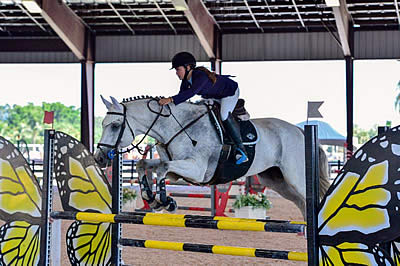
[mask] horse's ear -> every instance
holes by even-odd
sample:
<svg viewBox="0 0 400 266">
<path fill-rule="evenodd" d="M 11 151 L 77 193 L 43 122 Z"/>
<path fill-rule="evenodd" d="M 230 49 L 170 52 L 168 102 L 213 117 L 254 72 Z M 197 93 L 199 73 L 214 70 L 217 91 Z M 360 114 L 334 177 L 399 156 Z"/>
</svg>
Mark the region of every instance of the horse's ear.
<svg viewBox="0 0 400 266">
<path fill-rule="evenodd" d="M 114 106 L 122 110 L 122 106 L 121 105 L 114 97 L 110 96 L 111 99 Z"/>
<path fill-rule="evenodd" d="M 112 103 L 108 101 L 101 95 L 100 96 L 107 109 L 109 109 L 111 107 Z"/>
</svg>

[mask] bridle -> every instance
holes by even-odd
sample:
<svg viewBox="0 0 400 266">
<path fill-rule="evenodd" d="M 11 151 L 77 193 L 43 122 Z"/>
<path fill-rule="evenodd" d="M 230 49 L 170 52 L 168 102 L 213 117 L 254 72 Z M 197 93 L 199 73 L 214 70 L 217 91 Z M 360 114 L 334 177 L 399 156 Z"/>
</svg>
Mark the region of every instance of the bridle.
<svg viewBox="0 0 400 266">
<path fill-rule="evenodd" d="M 167 116 L 162 114 L 163 107 L 159 112 L 155 112 L 157 115 L 151 125 L 146 132 L 142 139 L 136 145 L 131 143 L 131 147 L 126 148 L 121 151 L 120 152 L 118 148 L 127 125 L 131 133 L 133 138 L 135 138 L 135 136 L 131 126 L 130 125 L 126 115 L 126 107 L 124 104 L 120 104 L 123 106 L 123 113 L 115 112 L 107 112 L 106 115 L 116 115 L 123 116 L 123 120 L 119 134 L 117 139 L 114 145 L 105 143 L 101 143 L 99 142 L 97 146 L 103 155 L 109 158 L 109 159 L 113 159 L 116 155 L 129 152 L 134 149 L 137 149 L 140 154 L 144 156 L 144 151 L 139 146 L 144 140 L 148 135 L 148 134 L 160 116 Z M 106 147 L 112 149 L 106 155 L 101 147 Z M 154 112 L 150 107 L 149 104 L 152 101 L 150 100 L 147 104 L 150 111 Z"/>
<path fill-rule="evenodd" d="M 114 145 L 105 143 L 98 143 L 97 147 L 106 158 L 112 159 L 118 154 L 123 154 L 135 149 L 140 153 L 138 154 L 144 155 L 145 151 L 140 148 L 139 146 L 144 140 L 148 135 L 150 131 L 158 120 L 160 116 L 164 117 L 168 117 L 172 115 L 177 122 L 181 128 L 165 145 L 168 156 L 172 159 L 172 158 L 168 151 L 168 147 L 171 142 L 174 139 L 184 131 L 191 140 L 194 147 L 198 143 L 190 137 L 185 130 L 191 126 L 211 110 L 207 107 L 207 111 L 183 127 L 172 113 L 171 108 L 167 105 L 169 110 L 169 114 L 162 114 L 164 106 L 162 106 L 159 112 L 152 110 L 150 106 L 150 102 L 155 101 L 159 102 L 155 97 L 147 102 L 147 106 L 150 111 L 157 114 L 155 118 L 150 126 L 145 133 L 141 140 L 136 144 L 131 144 L 130 147 L 123 149 L 120 152 L 118 148 L 127 125 L 131 133 L 133 138 L 136 138 L 133 131 L 126 116 L 126 106 L 122 103 L 123 109 L 123 113 L 115 112 L 107 112 L 106 114 L 123 116 L 123 120 L 119 134 L 117 139 Z M 101 147 L 106 147 L 111 149 L 106 155 L 104 151 Z M 158 143 L 154 144 L 157 145 Z"/>
<path fill-rule="evenodd" d="M 118 147 L 120 143 L 125 130 L 127 124 L 134 139 L 134 133 L 129 123 L 126 118 L 126 106 L 122 104 L 123 108 L 123 113 L 115 112 L 108 112 L 105 114 L 110 115 L 114 115 L 123 116 L 123 120 L 119 134 L 115 144 L 114 145 L 105 143 L 98 143 L 97 148 L 101 151 L 103 155 L 111 159 L 113 159 L 116 154 L 118 151 Z M 102 148 L 103 147 L 111 148 L 111 149 L 106 156 Z"/>
</svg>

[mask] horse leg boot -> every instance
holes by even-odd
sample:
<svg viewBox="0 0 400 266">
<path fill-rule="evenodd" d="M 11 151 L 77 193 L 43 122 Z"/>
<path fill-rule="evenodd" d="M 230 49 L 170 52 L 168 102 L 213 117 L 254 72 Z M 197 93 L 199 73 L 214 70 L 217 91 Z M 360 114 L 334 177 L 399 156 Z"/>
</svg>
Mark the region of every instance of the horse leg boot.
<svg viewBox="0 0 400 266">
<path fill-rule="evenodd" d="M 144 200 L 148 203 L 151 208 L 157 211 L 159 211 L 166 207 L 161 203 L 157 200 L 158 188 L 158 183 L 157 186 L 157 191 L 155 196 L 152 191 L 152 187 L 149 183 L 147 178 L 144 174 L 139 180 L 141 191 L 141 195 Z M 164 182 L 164 192 L 165 190 L 165 180 Z"/>
<path fill-rule="evenodd" d="M 147 202 L 152 209 L 156 209 L 157 210 L 162 209 L 162 206 L 155 200 L 155 196 L 152 191 L 152 185 L 148 178 L 147 179 L 146 170 L 147 170 L 147 171 L 154 167 L 154 166 L 159 164 L 159 160 L 158 162 L 156 162 L 145 160 L 141 160 L 137 163 L 136 167 L 138 174 L 138 179 L 140 187 L 142 199 Z M 147 169 L 146 168 L 146 166 L 149 166 L 149 169 Z M 147 163 L 145 162 L 148 161 Z M 151 178 L 150 181 L 152 180 Z"/>
<path fill-rule="evenodd" d="M 248 161 L 248 157 L 244 146 L 242 140 L 239 126 L 235 120 L 231 113 L 230 112 L 227 119 L 223 121 L 223 124 L 225 128 L 228 132 L 231 138 L 236 146 L 236 150 L 239 152 L 236 156 L 236 164 L 240 164 Z"/>
<path fill-rule="evenodd" d="M 153 195 L 152 189 L 148 182 L 147 176 L 145 175 L 141 176 L 139 176 L 139 183 L 141 192 L 141 196 L 143 200 L 144 200 L 149 204 L 151 208 L 152 208 L 156 207 L 153 205 L 156 203 L 155 199 L 155 195 Z"/>
<path fill-rule="evenodd" d="M 160 205 L 169 212 L 174 212 L 177 208 L 177 204 L 175 200 L 168 196 L 167 197 L 166 190 L 166 184 L 165 179 L 167 178 L 160 178 L 162 179 L 157 179 L 156 191 L 156 195 L 155 198 Z"/>
<path fill-rule="evenodd" d="M 193 179 L 188 179 L 195 183 L 200 183 L 203 179 L 207 169 L 205 165 L 195 163 L 199 161 L 194 158 L 189 158 L 184 160 L 177 160 L 164 162 L 159 165 L 156 170 L 157 172 L 157 188 L 156 201 L 159 201 L 168 211 L 172 212 L 177 209 L 177 205 L 174 199 L 167 196 L 166 192 L 165 183 L 165 178 L 168 174 L 175 175 L 183 177 L 190 177 Z"/>
</svg>

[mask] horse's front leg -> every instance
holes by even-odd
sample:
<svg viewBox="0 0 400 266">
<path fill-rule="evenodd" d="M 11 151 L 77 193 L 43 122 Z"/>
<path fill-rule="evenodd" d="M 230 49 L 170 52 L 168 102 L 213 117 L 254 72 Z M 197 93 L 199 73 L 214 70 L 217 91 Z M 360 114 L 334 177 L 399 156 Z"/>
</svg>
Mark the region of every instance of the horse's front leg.
<svg viewBox="0 0 400 266">
<path fill-rule="evenodd" d="M 152 191 L 152 184 L 153 184 L 151 176 L 148 176 L 148 170 L 152 170 L 160 165 L 161 161 L 158 159 L 142 159 L 137 162 L 136 166 L 136 170 L 138 174 L 138 179 L 140 187 L 142 200 L 143 199 L 148 203 L 150 207 L 157 210 L 162 208 L 161 204 L 155 200 L 155 196 Z"/>
<path fill-rule="evenodd" d="M 166 183 L 165 181 L 167 174 L 172 173 L 179 176 L 186 177 L 189 179 L 194 180 L 194 182 L 201 182 L 206 170 L 206 167 L 202 167 L 197 164 L 195 159 L 191 159 L 170 161 L 164 162 L 159 165 L 156 170 L 157 174 L 156 199 L 166 210 L 170 211 L 174 211 L 177 207 L 175 200 L 168 196 L 166 192 Z"/>
</svg>

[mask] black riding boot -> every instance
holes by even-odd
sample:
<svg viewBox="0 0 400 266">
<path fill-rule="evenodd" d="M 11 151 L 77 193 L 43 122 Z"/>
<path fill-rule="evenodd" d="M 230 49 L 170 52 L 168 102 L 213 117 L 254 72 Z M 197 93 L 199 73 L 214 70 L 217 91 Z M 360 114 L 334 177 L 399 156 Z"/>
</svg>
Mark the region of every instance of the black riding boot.
<svg viewBox="0 0 400 266">
<path fill-rule="evenodd" d="M 236 146 L 236 148 L 238 152 L 236 156 L 236 164 L 240 164 L 248 161 L 248 157 L 241 138 L 240 130 L 239 126 L 234 118 L 230 112 L 227 119 L 223 121 L 223 124 L 226 130 L 230 136 Z"/>
</svg>

